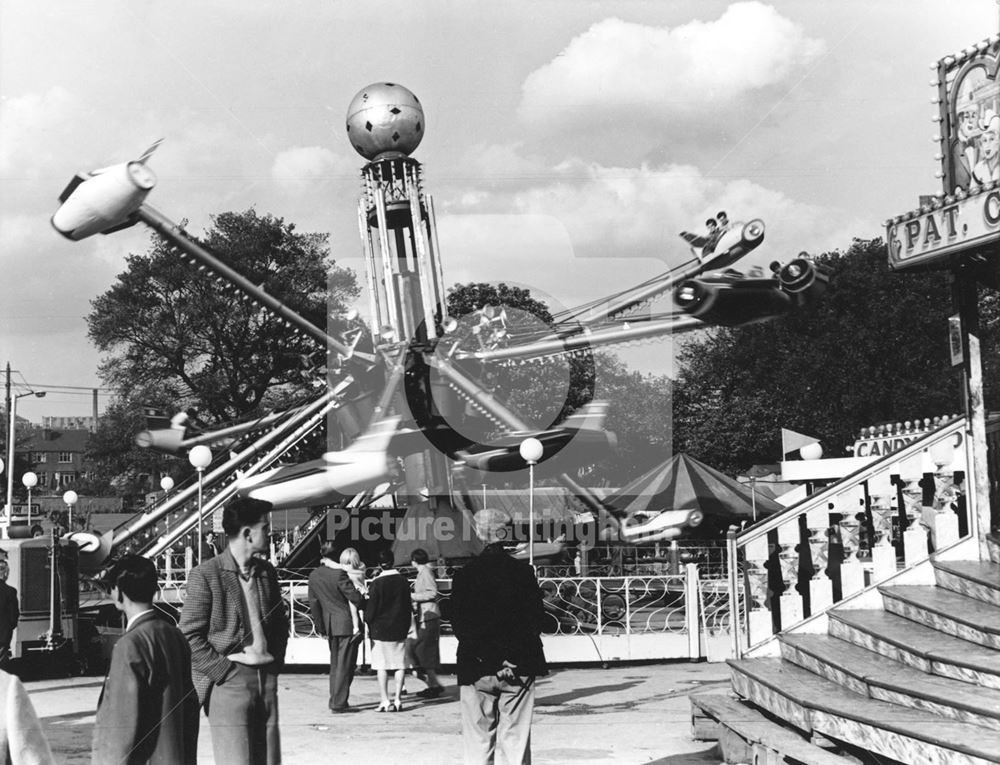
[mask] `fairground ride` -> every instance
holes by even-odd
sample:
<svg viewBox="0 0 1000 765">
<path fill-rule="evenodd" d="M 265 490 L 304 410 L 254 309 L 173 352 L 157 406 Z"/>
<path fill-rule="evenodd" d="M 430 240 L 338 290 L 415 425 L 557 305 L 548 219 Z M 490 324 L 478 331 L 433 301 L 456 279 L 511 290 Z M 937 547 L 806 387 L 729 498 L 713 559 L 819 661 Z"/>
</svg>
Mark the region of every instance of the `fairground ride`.
<svg viewBox="0 0 1000 765">
<path fill-rule="evenodd" d="M 364 258 L 370 329 L 351 317 L 346 330 L 330 330 L 309 319 L 222 260 L 146 201 L 157 180 L 148 163 L 157 143 L 137 159 L 74 177 L 62 194 L 51 224 L 64 236 L 74 241 L 144 223 L 226 291 L 280 317 L 290 332 L 311 338 L 328 359 L 322 393 L 305 406 L 214 431 L 196 432 L 181 414 L 140 435 L 141 444 L 176 454 L 201 444 L 225 442 L 224 455 L 211 464 L 197 484 L 187 485 L 159 505 L 102 536 L 76 532 L 82 570 L 95 570 L 124 550 L 156 557 L 195 531 L 228 499 L 238 493 L 269 499 L 276 507 L 315 507 L 309 529 L 321 531 L 323 515 L 331 506 L 361 514 L 378 496 L 393 492 L 434 515 L 463 516 L 461 474 L 470 470 L 491 472 L 525 468 L 518 447 L 530 435 L 543 444 L 537 465 L 546 467 L 601 527 L 602 539 L 651 542 L 673 538 L 700 521 L 696 515 L 665 525 L 647 518 L 640 522 L 614 514 L 569 472 L 600 460 L 614 442 L 603 429 L 603 405 L 595 400 L 575 416 L 546 428 L 534 428 L 488 383 L 493 369 L 568 356 L 584 369 L 583 379 L 593 380 L 593 351 L 716 325 L 735 326 L 786 314 L 823 292 L 828 278 L 804 253 L 784 265 L 772 264 L 770 273 L 736 271 L 732 265 L 764 241 L 764 222 L 713 219 L 708 236 L 683 235 L 693 254 L 690 260 L 634 287 L 553 315 L 551 321 L 534 316 L 515 321 L 508 306 L 484 306 L 466 316 L 449 316 L 433 198 L 424 191 L 421 164 L 411 156 L 424 135 L 423 106 L 409 90 L 394 83 L 375 83 L 359 92 L 348 109 L 346 124 L 349 142 L 367 162 L 361 170 L 363 189 L 358 205 L 358 224 Z M 321 436 L 331 414 L 341 437 L 354 443 L 302 464 L 286 464 L 290 454 Z M 671 292 L 674 306 L 655 314 L 644 307 Z"/>
</svg>

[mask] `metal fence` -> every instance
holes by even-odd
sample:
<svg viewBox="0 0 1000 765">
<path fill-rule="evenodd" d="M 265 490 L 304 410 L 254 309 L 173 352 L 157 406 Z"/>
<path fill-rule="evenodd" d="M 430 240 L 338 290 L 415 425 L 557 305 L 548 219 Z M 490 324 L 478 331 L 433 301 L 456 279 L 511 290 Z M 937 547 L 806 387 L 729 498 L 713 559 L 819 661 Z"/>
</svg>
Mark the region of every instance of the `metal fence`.
<svg viewBox="0 0 1000 765">
<path fill-rule="evenodd" d="M 729 658 L 731 617 L 726 579 L 701 579 L 699 567 L 691 563 L 679 574 L 644 576 L 544 576 L 539 578 L 545 612 L 543 639 L 548 660 L 553 664 L 593 661 L 606 662 L 635 659 Z M 307 579 L 300 578 L 280 580 L 290 615 L 289 664 L 322 664 L 328 660 L 326 641 L 319 636 L 310 613 Z M 442 662 L 453 663 L 456 644 L 450 623 L 452 578 L 439 578 Z M 160 599 L 182 609 L 185 596 L 185 582 L 182 571 L 161 579 Z M 366 662 L 363 651 L 359 661 Z"/>
</svg>

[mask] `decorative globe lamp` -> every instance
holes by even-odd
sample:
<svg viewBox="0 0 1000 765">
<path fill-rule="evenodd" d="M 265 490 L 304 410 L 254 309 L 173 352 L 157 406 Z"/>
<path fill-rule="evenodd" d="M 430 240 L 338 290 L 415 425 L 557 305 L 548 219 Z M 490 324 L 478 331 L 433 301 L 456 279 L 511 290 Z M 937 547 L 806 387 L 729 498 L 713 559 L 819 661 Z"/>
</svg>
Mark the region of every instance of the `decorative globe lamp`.
<svg viewBox="0 0 1000 765">
<path fill-rule="evenodd" d="M 519 446 L 520 456 L 525 460 L 529 469 L 529 538 L 528 542 L 529 556 L 529 562 L 533 567 L 534 512 L 533 508 L 534 486 L 534 467 L 544 454 L 543 444 L 536 438 L 530 437 L 523 440 Z"/>
<path fill-rule="evenodd" d="M 38 478 L 37 474 L 31 471 L 27 471 L 22 477 L 22 482 L 28 492 L 27 513 L 27 523 L 30 530 L 31 524 L 32 489 L 38 484 Z"/>
<path fill-rule="evenodd" d="M 198 506 L 197 543 L 199 566 L 203 561 L 202 527 L 203 523 L 203 472 L 211 464 L 213 456 L 210 448 L 204 445 L 196 445 L 188 453 L 190 463 L 198 472 Z"/>
</svg>

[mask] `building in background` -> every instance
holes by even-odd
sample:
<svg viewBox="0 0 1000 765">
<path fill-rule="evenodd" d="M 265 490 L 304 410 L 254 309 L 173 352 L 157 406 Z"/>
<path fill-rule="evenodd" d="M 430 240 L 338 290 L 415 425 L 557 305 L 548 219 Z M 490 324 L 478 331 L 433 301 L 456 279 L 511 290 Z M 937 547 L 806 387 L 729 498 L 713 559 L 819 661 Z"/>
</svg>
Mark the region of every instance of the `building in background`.
<svg viewBox="0 0 1000 765">
<path fill-rule="evenodd" d="M 37 492 L 56 491 L 68 488 L 78 481 L 88 477 L 91 468 L 85 457 L 87 444 L 92 432 L 86 429 L 76 429 L 58 430 L 46 427 L 39 428 L 35 427 L 28 431 L 31 435 L 24 445 L 19 444 L 17 448 L 29 451 L 31 468 L 38 476 Z"/>
<path fill-rule="evenodd" d="M 95 431 L 96 423 L 94 416 L 42 416 L 42 427 L 56 431 L 85 430 L 92 433 Z"/>
</svg>

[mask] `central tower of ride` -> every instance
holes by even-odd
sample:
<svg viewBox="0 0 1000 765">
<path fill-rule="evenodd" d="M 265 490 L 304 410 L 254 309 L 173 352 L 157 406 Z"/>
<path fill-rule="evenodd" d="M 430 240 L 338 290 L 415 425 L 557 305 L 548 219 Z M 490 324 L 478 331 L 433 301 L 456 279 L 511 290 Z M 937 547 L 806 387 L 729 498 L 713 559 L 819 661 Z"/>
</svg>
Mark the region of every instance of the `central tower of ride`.
<svg viewBox="0 0 1000 765">
<path fill-rule="evenodd" d="M 395 345 L 403 355 L 414 346 L 426 348 L 436 341 L 447 319 L 444 282 L 438 246 L 433 201 L 423 190 L 421 163 L 410 156 L 423 137 L 425 123 L 422 105 L 412 92 L 398 84 L 382 82 L 365 87 L 353 99 L 347 111 L 346 130 L 353 148 L 369 162 L 362 169 L 363 190 L 358 207 L 358 221 L 365 261 L 371 323 L 376 346 L 388 351 Z M 429 448 L 404 457 L 408 502 L 429 501 L 433 509 L 448 505 L 448 466 L 445 456 Z M 393 402 L 397 408 L 409 406 L 401 394 Z M 430 407 L 430 390 L 426 391 L 425 403 Z"/>
<path fill-rule="evenodd" d="M 351 102 L 347 117 L 348 136 L 355 150 L 368 161 L 362 170 L 364 188 L 358 212 L 369 289 L 371 318 L 377 342 L 424 342 L 437 338 L 436 317 L 444 321 L 445 299 L 432 199 L 423 193 L 421 164 L 410 156 L 420 143 L 424 130 L 424 111 L 415 95 L 404 87 L 391 83 L 376 83 L 360 91 Z"/>
</svg>

